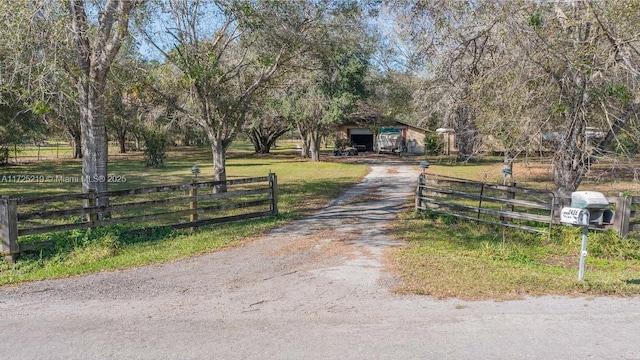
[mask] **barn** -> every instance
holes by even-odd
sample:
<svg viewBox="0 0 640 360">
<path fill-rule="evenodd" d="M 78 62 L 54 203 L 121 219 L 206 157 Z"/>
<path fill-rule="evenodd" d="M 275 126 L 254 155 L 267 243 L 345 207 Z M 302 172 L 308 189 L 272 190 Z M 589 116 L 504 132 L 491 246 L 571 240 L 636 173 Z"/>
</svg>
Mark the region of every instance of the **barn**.
<svg viewBox="0 0 640 360">
<path fill-rule="evenodd" d="M 381 128 L 394 128 L 400 130 L 402 137 L 402 146 L 405 153 L 410 154 L 424 154 L 425 151 L 424 146 L 426 135 L 431 131 L 397 119 L 392 121 L 387 121 L 382 125 L 363 125 L 363 121 L 349 120 L 336 128 L 336 139 L 348 139 L 360 151 L 377 151 L 376 146 L 376 137 Z"/>
</svg>

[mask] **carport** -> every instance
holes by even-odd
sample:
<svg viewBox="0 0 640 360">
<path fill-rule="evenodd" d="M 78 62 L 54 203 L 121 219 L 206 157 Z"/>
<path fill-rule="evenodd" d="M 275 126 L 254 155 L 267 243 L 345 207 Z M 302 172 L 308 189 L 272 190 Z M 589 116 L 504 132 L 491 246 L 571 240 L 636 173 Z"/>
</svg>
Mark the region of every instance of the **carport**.
<svg viewBox="0 0 640 360">
<path fill-rule="evenodd" d="M 357 128 L 349 129 L 349 139 L 359 151 L 373 151 L 374 139 L 374 134 L 372 130 Z"/>
</svg>

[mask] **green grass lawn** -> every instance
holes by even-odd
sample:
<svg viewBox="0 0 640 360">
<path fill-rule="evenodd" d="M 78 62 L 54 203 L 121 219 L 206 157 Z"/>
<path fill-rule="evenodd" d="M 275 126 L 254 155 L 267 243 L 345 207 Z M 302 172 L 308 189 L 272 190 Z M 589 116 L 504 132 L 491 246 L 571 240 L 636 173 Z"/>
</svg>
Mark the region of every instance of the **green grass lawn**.
<svg viewBox="0 0 640 360">
<path fill-rule="evenodd" d="M 163 228 L 142 235 L 129 231 L 129 225 L 100 228 L 89 231 L 81 230 L 39 235 L 25 239 L 21 237 L 20 241 L 54 241 L 55 248 L 21 255 L 14 265 L 0 259 L 0 284 L 69 276 L 170 261 L 213 251 L 238 244 L 245 239 L 255 236 L 319 208 L 341 193 L 347 187 L 360 181 L 368 171 L 365 165 L 325 162 L 313 163 L 295 156 L 295 145 L 284 144 L 270 154 L 264 155 L 253 154 L 251 144 L 239 142 L 231 148 L 227 163 L 228 179 L 262 176 L 272 172 L 277 174 L 279 187 L 279 216 L 203 227 L 194 232 L 184 231 L 175 231 Z M 206 147 L 178 147 L 169 149 L 164 168 L 147 168 L 140 153 L 116 154 L 110 157 L 109 174 L 119 176 L 127 181 L 109 184 L 111 190 L 144 187 L 165 184 L 184 184 L 192 181 L 191 166 L 198 165 L 201 169 L 199 180 L 207 180 L 213 172 L 210 149 Z M 66 159 L 60 160 L 8 166 L 0 169 L 0 177 L 9 175 L 42 176 L 80 176 L 81 160 Z M 31 182 L 0 182 L 0 195 L 23 196 L 81 192 L 81 183 Z"/>
<path fill-rule="evenodd" d="M 588 238 L 588 254 L 584 280 L 578 283 L 577 278 L 581 239 L 581 228 L 558 226 L 554 227 L 551 235 L 530 233 L 431 213 L 408 211 L 391 227 L 395 238 L 405 241 L 406 246 L 396 248 L 388 254 L 388 260 L 404 284 L 395 290 L 402 293 L 422 294 L 440 298 L 458 298 L 470 300 L 497 299 L 513 299 L 525 296 L 558 295 L 604 295 L 631 296 L 640 294 L 640 242 L 638 238 L 621 239 L 612 231 L 590 231 Z"/>
</svg>

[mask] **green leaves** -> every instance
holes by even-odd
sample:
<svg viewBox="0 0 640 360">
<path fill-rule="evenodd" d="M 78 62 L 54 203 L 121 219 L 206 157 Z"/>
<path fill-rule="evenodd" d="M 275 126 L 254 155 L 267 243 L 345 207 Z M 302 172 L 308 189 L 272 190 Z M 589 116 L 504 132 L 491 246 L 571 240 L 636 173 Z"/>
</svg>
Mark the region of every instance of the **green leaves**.
<svg viewBox="0 0 640 360">
<path fill-rule="evenodd" d="M 604 85 L 604 87 L 599 89 L 595 89 L 591 91 L 591 96 L 597 99 L 602 100 L 607 97 L 615 99 L 621 102 L 625 105 L 627 105 L 633 100 L 634 96 L 632 92 L 623 84 L 616 84 L 609 82 Z"/>
<path fill-rule="evenodd" d="M 538 10 L 530 16 L 528 21 L 528 25 L 532 27 L 536 30 L 538 30 L 542 27 L 543 23 L 542 18 L 542 10 Z"/>
</svg>

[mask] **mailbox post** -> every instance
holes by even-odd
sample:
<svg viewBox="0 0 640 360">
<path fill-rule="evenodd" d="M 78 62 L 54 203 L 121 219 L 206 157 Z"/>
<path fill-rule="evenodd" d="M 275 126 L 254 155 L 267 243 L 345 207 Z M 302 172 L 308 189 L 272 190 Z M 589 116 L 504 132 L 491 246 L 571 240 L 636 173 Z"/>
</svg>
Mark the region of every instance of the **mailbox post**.
<svg viewBox="0 0 640 360">
<path fill-rule="evenodd" d="M 561 222 L 570 225 L 582 227 L 582 238 L 578 276 L 578 281 L 582 280 L 584 276 L 584 269 L 587 252 L 587 244 L 588 228 L 590 220 L 590 214 L 588 210 L 579 208 L 566 207 L 561 210 Z"/>
<path fill-rule="evenodd" d="M 604 209 L 609 206 L 608 202 L 602 193 L 591 191 L 581 191 L 571 193 L 571 207 L 562 208 L 561 213 L 561 222 L 565 224 L 582 227 L 582 238 L 578 276 L 578 281 L 582 280 L 584 276 L 584 270 L 587 253 L 587 241 L 588 229 L 590 225 L 602 225 L 604 218 L 609 217 L 610 210 Z"/>
</svg>

